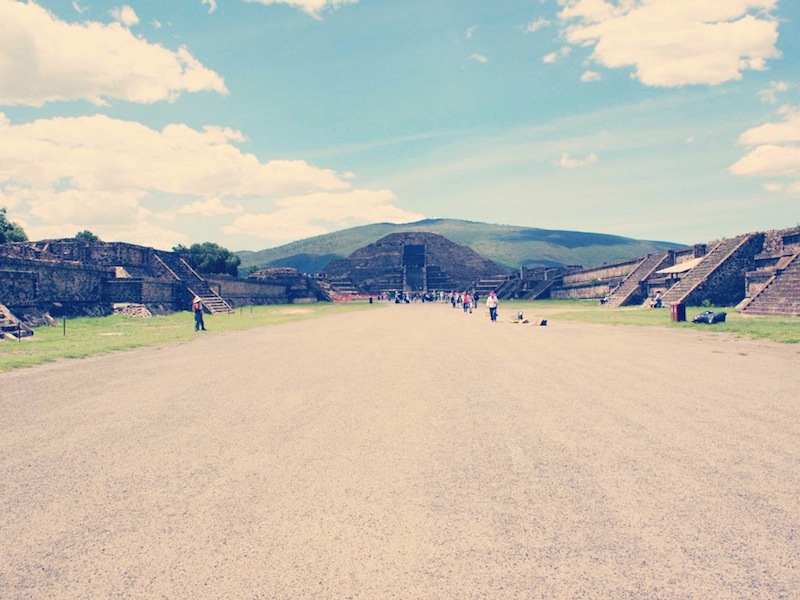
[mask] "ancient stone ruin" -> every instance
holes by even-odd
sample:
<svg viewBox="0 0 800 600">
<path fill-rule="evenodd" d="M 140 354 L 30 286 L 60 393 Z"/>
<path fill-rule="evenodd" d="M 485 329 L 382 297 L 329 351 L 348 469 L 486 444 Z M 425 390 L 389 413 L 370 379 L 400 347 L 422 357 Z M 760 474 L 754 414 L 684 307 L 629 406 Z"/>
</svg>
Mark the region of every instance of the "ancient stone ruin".
<svg viewBox="0 0 800 600">
<path fill-rule="evenodd" d="M 110 314 L 115 304 L 140 304 L 151 313 L 157 314 L 189 309 L 193 296 L 200 296 L 206 311 L 213 313 L 231 312 L 235 307 L 250 304 L 277 304 L 329 300 L 327 294 L 312 280 L 296 271 L 282 273 L 280 277 L 240 278 L 225 276 L 200 276 L 176 253 L 125 243 L 91 242 L 73 238 L 0 244 L 0 301 L 5 305 L 0 312 L 0 326 L 9 332 L 20 329 L 18 323 L 29 325 L 45 324 L 54 317 Z"/>
<path fill-rule="evenodd" d="M 263 269 L 246 278 L 199 275 L 176 253 L 124 243 L 87 242 L 76 238 L 0 244 L 0 338 L 32 335 L 32 325 L 53 324 L 54 317 L 110 314 L 114 308 L 141 315 L 187 310 L 194 295 L 200 296 L 208 312 L 229 312 L 242 305 L 316 302 L 332 299 L 326 289 L 356 294 L 478 290 L 484 296 L 493 289 L 502 298 L 604 298 L 608 307 L 645 304 L 657 295 L 664 304 L 736 306 L 745 314 L 800 316 L 800 226 L 788 229 L 748 234 L 590 269 L 573 266 L 550 268 L 521 268 L 516 274 L 437 234 L 417 232 L 391 234 L 327 266 L 325 273 L 310 277 L 289 268 Z"/>
<path fill-rule="evenodd" d="M 646 304 L 658 296 L 665 307 L 671 304 L 737 306 L 745 314 L 800 316 L 800 227 L 787 229 L 746 234 L 705 244 L 698 244 L 680 250 L 652 254 L 627 261 L 589 269 L 574 267 L 547 269 L 521 269 L 499 287 L 498 292 L 504 298 L 559 298 L 606 299 L 606 306 L 611 307 Z"/>
<path fill-rule="evenodd" d="M 391 234 L 353 253 L 346 258 L 333 261 L 326 267 L 322 276 L 336 288 L 345 292 L 374 294 L 400 292 L 462 291 L 472 289 L 476 281 L 489 277 L 507 278 L 507 270 L 493 262 L 482 257 L 468 247 L 459 245 L 438 234 L 419 232 L 404 232 Z"/>
</svg>

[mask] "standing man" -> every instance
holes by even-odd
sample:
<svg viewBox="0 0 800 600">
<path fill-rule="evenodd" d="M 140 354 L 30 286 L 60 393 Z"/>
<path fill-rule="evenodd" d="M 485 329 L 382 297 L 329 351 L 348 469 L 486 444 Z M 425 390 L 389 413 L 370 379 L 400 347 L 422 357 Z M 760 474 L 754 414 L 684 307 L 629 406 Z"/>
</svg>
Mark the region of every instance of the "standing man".
<svg viewBox="0 0 800 600">
<path fill-rule="evenodd" d="M 490 318 L 492 322 L 496 322 L 497 318 L 497 309 L 499 302 L 496 295 L 494 291 L 491 291 L 487 299 L 486 305 L 490 312 Z"/>
<path fill-rule="evenodd" d="M 203 318 L 203 308 L 201 300 L 199 296 L 195 296 L 193 300 L 192 309 L 194 313 L 195 321 L 195 330 L 196 332 L 200 330 L 206 331 Z"/>
</svg>

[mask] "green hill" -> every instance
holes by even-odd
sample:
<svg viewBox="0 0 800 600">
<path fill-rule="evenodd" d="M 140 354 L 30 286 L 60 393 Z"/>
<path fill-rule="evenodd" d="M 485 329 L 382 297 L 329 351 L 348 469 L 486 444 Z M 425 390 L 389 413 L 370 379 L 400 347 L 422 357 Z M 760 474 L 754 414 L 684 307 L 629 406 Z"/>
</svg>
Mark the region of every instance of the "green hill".
<svg viewBox="0 0 800 600">
<path fill-rule="evenodd" d="M 608 263 L 620 262 L 655 252 L 678 248 L 684 246 L 668 242 L 639 240 L 606 234 L 551 230 L 447 219 L 429 219 L 413 223 L 401 224 L 382 223 L 362 226 L 301 240 L 274 248 L 257 251 L 241 251 L 236 253 L 241 259 L 241 268 L 246 269 L 252 265 L 263 267 L 293 267 L 305 273 L 320 272 L 332 260 L 349 256 L 353 252 L 392 233 L 414 231 L 436 233 L 456 243 L 470 247 L 480 255 L 512 270 L 525 266 L 554 266 L 581 265 L 588 268 Z"/>
</svg>

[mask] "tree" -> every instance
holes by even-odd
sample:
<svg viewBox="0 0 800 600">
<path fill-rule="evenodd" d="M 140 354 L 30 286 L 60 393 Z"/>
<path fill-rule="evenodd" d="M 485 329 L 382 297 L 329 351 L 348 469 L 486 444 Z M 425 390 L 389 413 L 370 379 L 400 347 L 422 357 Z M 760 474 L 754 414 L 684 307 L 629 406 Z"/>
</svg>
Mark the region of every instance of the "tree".
<svg viewBox="0 0 800 600">
<path fill-rule="evenodd" d="M 101 241 L 99 237 L 90 231 L 88 230 L 84 230 L 79 232 L 75 235 L 75 239 L 80 239 L 90 243 L 93 243 Z"/>
<path fill-rule="evenodd" d="M 211 242 L 207 242 L 200 244 L 193 244 L 187 249 L 179 245 L 172 250 L 184 256 L 189 264 L 199 273 L 204 274 L 227 274 L 233 276 L 237 275 L 241 259 L 237 256 L 225 248 Z"/>
<path fill-rule="evenodd" d="M 27 236 L 22 228 L 16 223 L 7 221 L 6 214 L 6 208 L 0 208 L 0 243 L 13 242 L 22 242 L 28 240 Z"/>
</svg>

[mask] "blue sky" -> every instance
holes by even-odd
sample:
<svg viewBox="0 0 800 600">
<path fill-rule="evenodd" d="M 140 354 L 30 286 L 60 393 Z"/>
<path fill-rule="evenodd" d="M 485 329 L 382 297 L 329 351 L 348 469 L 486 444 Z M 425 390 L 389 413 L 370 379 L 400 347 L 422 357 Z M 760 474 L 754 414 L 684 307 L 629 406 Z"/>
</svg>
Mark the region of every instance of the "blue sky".
<svg viewBox="0 0 800 600">
<path fill-rule="evenodd" d="M 800 223 L 800 1 L 780 0 L 154 0 L 124 3 L 101 0 L 0 0 L 0 206 L 35 239 L 70 237 L 87 228 L 105 239 L 160 247 L 213 241 L 233 250 L 257 250 L 358 225 L 444 217 L 513 225 L 598 232 L 688 244 Z"/>
</svg>

